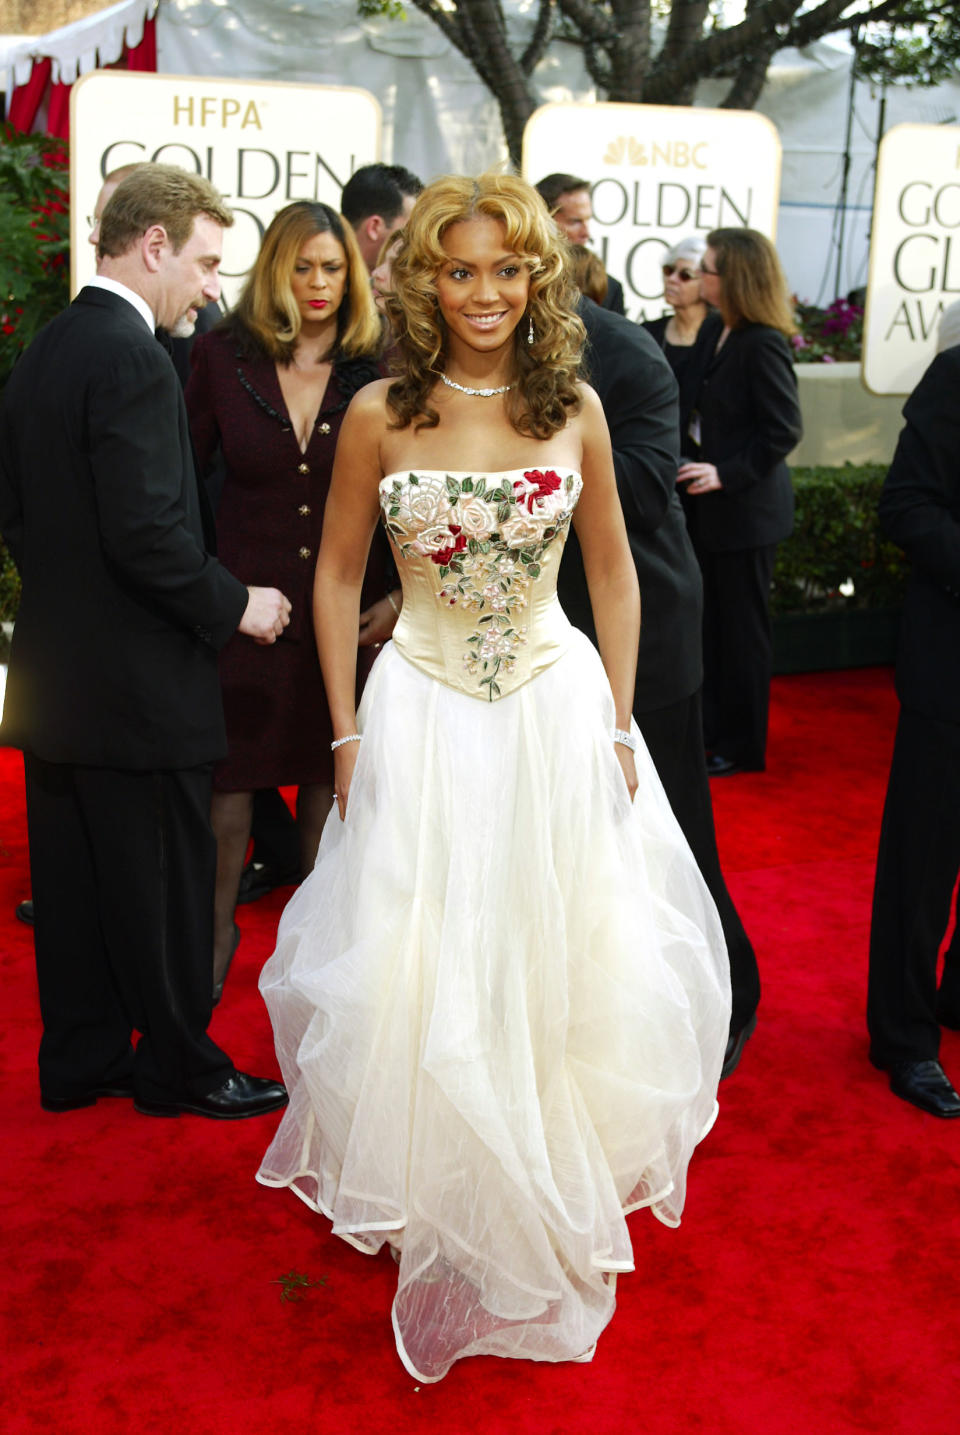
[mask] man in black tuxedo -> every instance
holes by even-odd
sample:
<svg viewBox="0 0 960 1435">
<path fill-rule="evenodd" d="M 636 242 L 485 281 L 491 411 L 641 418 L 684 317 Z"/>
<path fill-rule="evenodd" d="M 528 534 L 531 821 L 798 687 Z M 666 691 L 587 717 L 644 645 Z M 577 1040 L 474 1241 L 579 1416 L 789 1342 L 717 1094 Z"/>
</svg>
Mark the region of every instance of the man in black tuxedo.
<svg viewBox="0 0 960 1435">
<path fill-rule="evenodd" d="M 880 836 L 872 916 L 867 1016 L 872 1064 L 889 1072 L 892 1091 L 903 1099 L 939 1117 L 960 1117 L 960 1098 L 939 1063 L 940 1025 L 960 1030 L 960 919 L 955 928 L 937 991 L 937 958 L 950 918 L 953 891 L 960 871 L 960 404 L 960 349 L 957 345 L 936 356 L 904 408 L 905 425 L 880 498 L 880 522 L 886 534 L 907 552 L 913 566 L 904 606 L 896 678 L 901 707 Z"/>
<path fill-rule="evenodd" d="M 577 309 L 587 329 L 586 377 L 599 394 L 611 435 L 618 490 L 641 589 L 642 619 L 633 713 L 677 819 L 718 909 L 730 958 L 733 1007 L 723 1075 L 731 1074 L 755 1025 L 761 987 L 755 954 L 727 889 L 720 867 L 702 737 L 702 584 L 676 488 L 679 447 L 677 384 L 659 346 L 643 328 L 582 298 Z M 596 641 L 582 558 L 572 529 L 558 576 L 560 602 L 571 621 Z"/>
<path fill-rule="evenodd" d="M 590 245 L 589 223 L 592 219 L 592 208 L 588 181 L 566 173 L 555 173 L 545 177 L 535 186 L 559 229 L 564 233 L 571 245 Z M 625 315 L 625 305 L 622 284 L 607 273 L 607 289 L 601 307 L 616 314 Z"/>
<path fill-rule="evenodd" d="M 239 1072 L 206 1033 L 212 1006 L 212 902 L 216 847 L 209 823 L 210 765 L 225 749 L 216 653 L 236 627 L 257 641 L 273 643 L 288 621 L 289 603 L 276 589 L 246 589 L 211 557 L 212 533 L 194 470 L 185 410 L 175 370 L 153 335 L 158 324 L 170 331 L 218 296 L 223 227 L 233 219 L 211 184 L 172 166 L 144 165 L 120 184 L 102 215 L 97 278 L 35 340 L 10 377 L 0 423 L 0 528 L 22 575 L 23 591 L 11 652 L 1 740 L 24 750 L 31 865 L 36 903 L 35 943 L 43 1030 L 39 1056 L 42 1105 L 53 1112 L 89 1105 L 102 1096 L 132 1096 L 140 1112 L 238 1118 L 276 1109 L 287 1100 L 282 1085 Z"/>
</svg>

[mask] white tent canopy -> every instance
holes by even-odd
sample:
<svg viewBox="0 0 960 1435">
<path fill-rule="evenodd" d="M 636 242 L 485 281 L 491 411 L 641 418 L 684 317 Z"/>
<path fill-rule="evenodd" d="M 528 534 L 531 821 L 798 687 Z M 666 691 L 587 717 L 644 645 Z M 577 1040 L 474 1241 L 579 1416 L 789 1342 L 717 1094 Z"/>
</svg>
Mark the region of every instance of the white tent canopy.
<svg viewBox="0 0 960 1435">
<path fill-rule="evenodd" d="M 119 61 L 125 46 L 133 48 L 142 41 L 145 21 L 156 11 L 159 0 L 121 0 L 85 18 L 40 37 L 17 37 L 0 52 L 0 63 L 6 72 L 5 90 L 8 94 L 17 86 L 28 82 L 35 59 L 52 59 L 51 80 L 71 84 L 81 75 Z"/>
</svg>

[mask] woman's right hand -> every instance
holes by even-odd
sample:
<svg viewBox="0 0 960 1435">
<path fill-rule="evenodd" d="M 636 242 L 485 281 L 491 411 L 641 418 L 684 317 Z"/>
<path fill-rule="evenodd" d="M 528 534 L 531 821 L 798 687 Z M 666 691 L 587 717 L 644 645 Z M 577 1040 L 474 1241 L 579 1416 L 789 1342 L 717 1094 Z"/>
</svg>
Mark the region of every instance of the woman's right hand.
<svg viewBox="0 0 960 1435">
<path fill-rule="evenodd" d="M 336 749 L 334 755 L 334 792 L 341 820 L 345 820 L 347 805 L 352 778 L 359 752 L 360 742 L 349 742 Z"/>
</svg>

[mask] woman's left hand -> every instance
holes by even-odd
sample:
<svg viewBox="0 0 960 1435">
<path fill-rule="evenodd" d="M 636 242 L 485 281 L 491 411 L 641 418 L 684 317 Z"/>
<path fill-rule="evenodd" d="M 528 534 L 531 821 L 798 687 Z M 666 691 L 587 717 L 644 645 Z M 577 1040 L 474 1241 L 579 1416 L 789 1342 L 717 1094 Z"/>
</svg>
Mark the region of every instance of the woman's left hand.
<svg viewBox="0 0 960 1435">
<path fill-rule="evenodd" d="M 358 645 L 362 647 L 382 644 L 390 638 L 398 616 L 387 597 L 374 603 L 360 614 Z"/>
<path fill-rule="evenodd" d="M 615 751 L 621 766 L 628 789 L 631 803 L 634 799 L 638 784 L 634 754 L 632 750 L 621 743 L 614 743 Z"/>
<path fill-rule="evenodd" d="M 688 462 L 681 465 L 678 471 L 677 482 L 688 484 L 687 493 L 695 495 L 719 490 L 723 487 L 716 468 L 713 464 L 698 462 Z"/>
</svg>

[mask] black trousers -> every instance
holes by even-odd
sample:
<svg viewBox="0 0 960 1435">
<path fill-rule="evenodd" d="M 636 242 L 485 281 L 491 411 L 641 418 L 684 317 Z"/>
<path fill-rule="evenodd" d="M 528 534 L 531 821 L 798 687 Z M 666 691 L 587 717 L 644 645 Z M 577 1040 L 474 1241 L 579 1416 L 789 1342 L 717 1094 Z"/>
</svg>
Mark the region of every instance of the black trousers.
<svg viewBox="0 0 960 1435">
<path fill-rule="evenodd" d="M 705 762 L 700 692 L 662 709 L 634 714 L 672 808 L 718 910 L 728 949 L 732 990 L 731 1031 L 737 1032 L 750 1020 L 760 1001 L 760 977 L 755 953 L 723 878 L 718 852 L 710 791 Z"/>
<path fill-rule="evenodd" d="M 707 747 L 747 770 L 764 770 L 773 657 L 772 625 L 769 612 L 770 590 L 777 545 L 719 553 L 696 549 L 704 580 L 703 654 L 704 666 L 704 734 Z"/>
<path fill-rule="evenodd" d="M 954 888 L 960 869 L 960 724 L 931 719 L 906 707 L 901 707 L 881 827 L 872 913 L 867 1014 L 872 1059 L 884 1067 L 898 1060 L 936 1059 L 939 1049 L 936 974 L 938 953 L 949 923 Z M 955 1013 L 960 1011 L 960 938 L 955 932 L 947 957 L 941 997 Z"/>
<path fill-rule="evenodd" d="M 25 753 L 27 811 L 35 917 L 35 947 L 43 1031 L 39 1058 L 41 1090 L 49 1096 L 72 1096 L 93 1085 L 132 1073 L 137 1095 L 158 1098 L 208 1095 L 234 1073 L 233 1063 L 205 1032 L 212 1012 L 212 931 L 216 847 L 209 820 L 211 785 L 209 768 L 158 772 L 119 771 L 49 763 Z M 134 1054 L 132 1033 L 141 1034 Z"/>
</svg>

